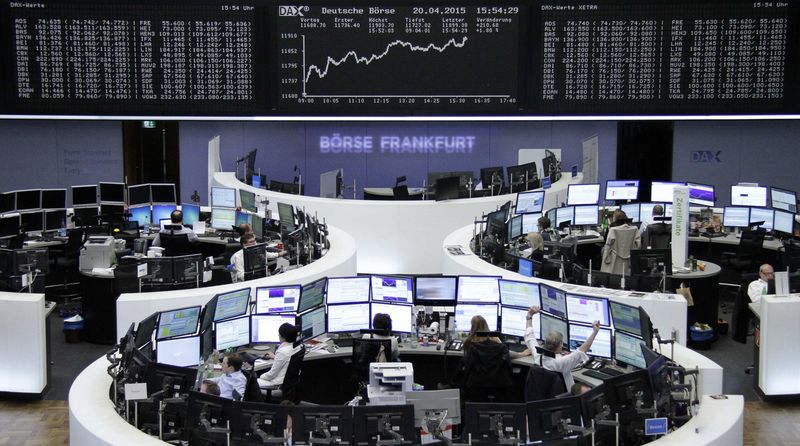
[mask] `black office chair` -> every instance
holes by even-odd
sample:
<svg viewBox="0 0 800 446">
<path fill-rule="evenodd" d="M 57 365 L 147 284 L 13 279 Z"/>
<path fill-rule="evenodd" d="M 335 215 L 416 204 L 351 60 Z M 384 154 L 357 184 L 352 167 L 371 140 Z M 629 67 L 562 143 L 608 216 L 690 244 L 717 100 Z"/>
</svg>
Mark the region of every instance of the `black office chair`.
<svg viewBox="0 0 800 446">
<path fill-rule="evenodd" d="M 463 369 L 463 380 L 461 385 L 464 401 L 475 402 L 510 402 L 514 400 L 512 391 L 513 385 L 512 370 L 508 346 L 503 343 L 488 340 L 481 342 L 472 342 L 465 347 L 462 361 Z"/>
<path fill-rule="evenodd" d="M 536 401 L 554 398 L 567 392 L 566 386 L 562 374 L 558 372 L 548 370 L 535 363 L 530 368 L 526 380 L 524 392 L 526 402 Z"/>
<path fill-rule="evenodd" d="M 62 303 L 76 298 L 80 296 L 79 290 L 70 288 L 78 285 L 79 279 L 78 270 L 80 251 L 83 245 L 85 236 L 85 230 L 81 228 L 76 228 L 68 231 L 67 238 L 67 242 L 61 247 L 54 247 L 51 251 L 54 257 L 53 266 L 53 270 L 58 271 L 62 276 L 62 284 L 60 294 Z"/>
<path fill-rule="evenodd" d="M 387 362 L 391 360 L 392 351 L 390 339 L 379 339 L 367 338 L 369 339 L 354 338 L 353 342 L 351 358 L 352 362 L 352 381 L 357 385 L 367 382 L 369 377 L 369 364 L 376 362 Z"/>
<path fill-rule="evenodd" d="M 163 232 L 159 234 L 160 244 L 164 249 L 164 257 L 170 257 L 194 254 L 195 250 L 194 246 L 189 242 L 187 234 L 172 234 Z"/>
<path fill-rule="evenodd" d="M 243 368 L 242 372 L 245 376 L 247 378 L 245 388 L 244 395 L 242 396 L 242 400 L 248 402 L 264 402 L 264 397 L 263 395 L 257 379 L 258 378 L 257 373 L 253 370 L 244 370 Z"/>
<path fill-rule="evenodd" d="M 115 293 L 118 295 L 124 293 L 136 293 L 140 292 L 140 284 L 138 274 L 138 261 L 129 261 L 127 259 L 121 261 L 114 269 L 114 283 Z"/>
<path fill-rule="evenodd" d="M 750 299 L 747 292 L 750 282 L 758 278 L 758 274 L 754 273 L 742 274 L 742 280 L 737 293 L 735 299 L 731 323 L 732 340 L 745 344 L 747 343 L 747 336 L 752 335 L 750 328 L 753 315 L 749 307 Z"/>
<path fill-rule="evenodd" d="M 407 185 L 402 185 L 393 187 L 393 192 L 394 200 L 409 200 L 410 196 Z"/>
<path fill-rule="evenodd" d="M 723 259 L 734 269 L 740 272 L 747 271 L 754 271 L 758 266 L 758 259 L 761 253 L 766 232 L 763 230 L 744 230 L 742 232 L 738 249 L 736 253 L 730 252 L 722 252 Z"/>
<path fill-rule="evenodd" d="M 648 225 L 644 235 L 643 246 L 649 246 L 654 249 L 666 249 L 670 247 L 671 239 L 671 224 L 659 223 L 654 223 L 649 225 Z"/>
<path fill-rule="evenodd" d="M 294 348 L 300 347 L 291 357 L 285 373 L 283 383 L 278 386 L 261 387 L 259 391 L 263 390 L 266 395 L 266 402 L 279 402 L 287 400 L 297 403 L 299 402 L 299 394 L 298 390 L 299 386 L 303 360 L 306 352 L 305 346 L 299 341 L 294 344 Z"/>
</svg>

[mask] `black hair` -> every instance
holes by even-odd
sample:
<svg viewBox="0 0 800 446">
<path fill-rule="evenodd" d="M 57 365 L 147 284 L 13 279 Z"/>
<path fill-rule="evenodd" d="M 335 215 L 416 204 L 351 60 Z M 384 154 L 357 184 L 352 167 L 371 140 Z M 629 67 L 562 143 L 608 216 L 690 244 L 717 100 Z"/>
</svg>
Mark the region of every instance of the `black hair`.
<svg viewBox="0 0 800 446">
<path fill-rule="evenodd" d="M 376 313 L 373 318 L 373 330 L 383 330 L 385 335 L 390 335 L 392 331 L 392 321 L 390 315 L 383 313 Z"/>
<path fill-rule="evenodd" d="M 242 235 L 240 239 L 240 242 L 242 246 L 243 246 L 250 242 L 251 241 L 255 240 L 255 236 L 253 234 L 247 233 L 243 235 Z"/>
<path fill-rule="evenodd" d="M 292 343 L 296 342 L 298 332 L 297 328 L 293 325 L 289 323 L 285 323 L 280 326 L 278 331 L 280 336 L 288 342 Z"/>
</svg>

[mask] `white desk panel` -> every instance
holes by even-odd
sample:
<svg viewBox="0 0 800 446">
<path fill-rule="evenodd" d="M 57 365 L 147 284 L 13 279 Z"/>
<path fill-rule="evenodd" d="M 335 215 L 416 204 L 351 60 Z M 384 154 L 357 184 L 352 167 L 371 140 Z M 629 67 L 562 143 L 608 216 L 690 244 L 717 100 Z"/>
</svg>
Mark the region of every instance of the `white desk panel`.
<svg viewBox="0 0 800 446">
<path fill-rule="evenodd" d="M 46 312 L 44 294 L 39 294 L 0 292 L 0 357 L 4 358 L 0 363 L 0 392 L 37 394 L 42 392 L 47 384 L 46 329 Z"/>
</svg>

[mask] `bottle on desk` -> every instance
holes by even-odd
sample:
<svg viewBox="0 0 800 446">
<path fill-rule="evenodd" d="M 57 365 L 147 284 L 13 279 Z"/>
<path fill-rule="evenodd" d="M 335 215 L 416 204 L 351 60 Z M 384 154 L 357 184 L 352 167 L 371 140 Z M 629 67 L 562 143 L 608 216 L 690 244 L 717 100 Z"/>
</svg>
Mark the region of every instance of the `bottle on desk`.
<svg viewBox="0 0 800 446">
<path fill-rule="evenodd" d="M 59 236 L 62 237 L 66 237 L 67 231 L 66 227 L 66 223 L 64 219 L 62 219 L 61 222 L 61 226 L 59 230 Z"/>
</svg>

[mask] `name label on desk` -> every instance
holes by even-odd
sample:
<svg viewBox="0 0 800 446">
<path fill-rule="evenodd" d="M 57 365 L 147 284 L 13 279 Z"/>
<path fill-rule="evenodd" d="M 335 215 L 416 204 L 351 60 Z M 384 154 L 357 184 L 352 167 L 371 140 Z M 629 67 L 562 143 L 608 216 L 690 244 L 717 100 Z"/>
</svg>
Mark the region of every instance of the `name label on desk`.
<svg viewBox="0 0 800 446">
<path fill-rule="evenodd" d="M 126 401 L 130 401 L 147 399 L 147 383 L 125 383 L 125 395 Z"/>
<path fill-rule="evenodd" d="M 665 416 L 664 418 L 653 418 L 645 419 L 645 435 L 653 436 L 654 435 L 666 435 L 668 430 L 668 420 Z"/>
<path fill-rule="evenodd" d="M 147 265 L 148 264 L 145 263 L 137 265 L 137 278 L 141 278 L 147 275 Z"/>
</svg>

